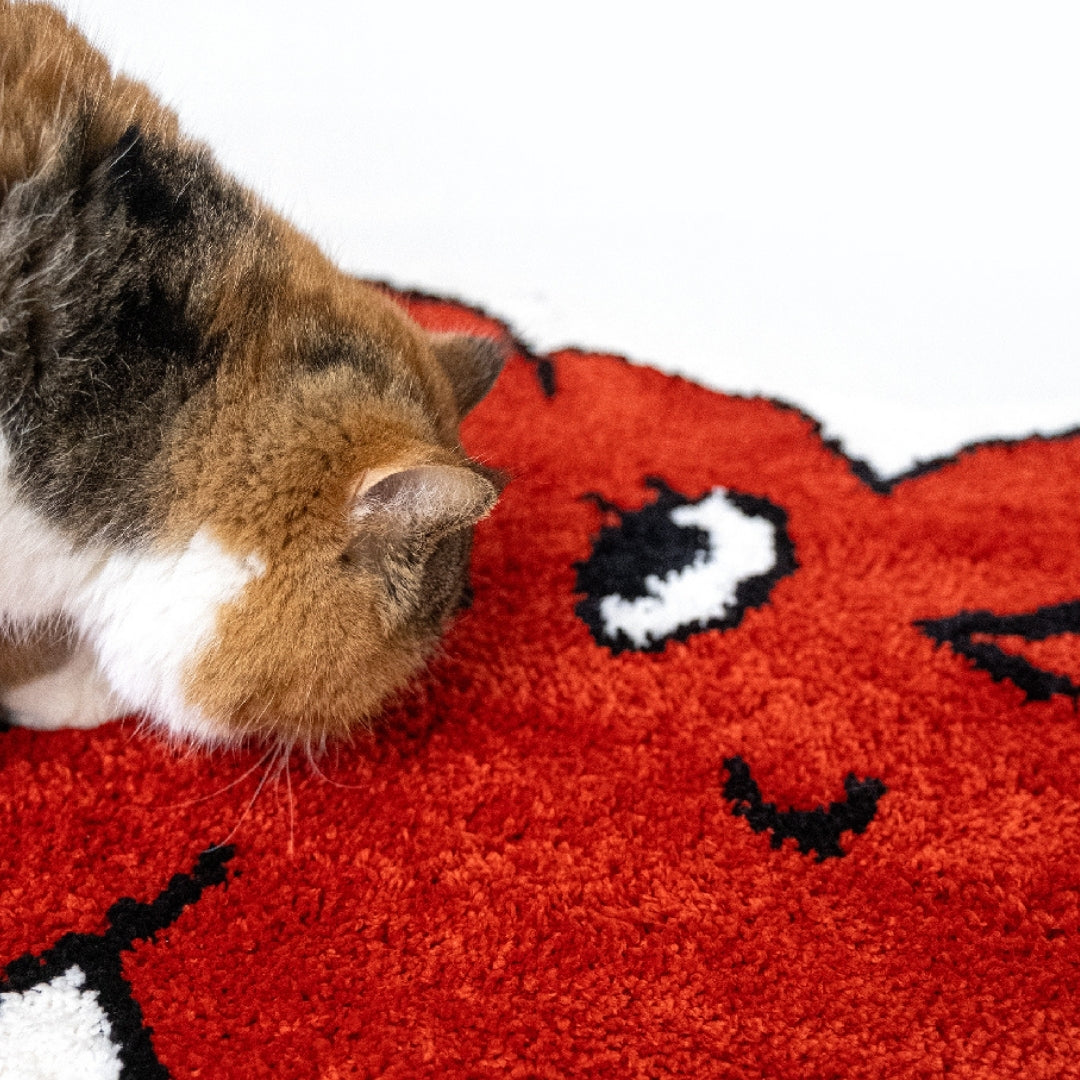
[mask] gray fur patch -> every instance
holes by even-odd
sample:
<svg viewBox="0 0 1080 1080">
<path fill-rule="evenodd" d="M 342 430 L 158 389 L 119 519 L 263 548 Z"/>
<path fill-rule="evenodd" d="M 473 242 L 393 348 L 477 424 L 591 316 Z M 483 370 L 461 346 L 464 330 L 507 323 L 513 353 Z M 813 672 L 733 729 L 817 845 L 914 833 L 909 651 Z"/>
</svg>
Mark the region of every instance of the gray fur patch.
<svg viewBox="0 0 1080 1080">
<path fill-rule="evenodd" d="M 30 504 L 71 533 L 134 541 L 150 526 L 149 469 L 179 408 L 215 374 L 224 343 L 208 338 L 210 288 L 230 241 L 255 224 L 242 193 L 203 156 L 155 142 L 132 127 L 101 162 L 86 162 L 79 157 L 80 132 L 72 132 L 68 154 L 49 172 L 14 186 L 0 207 L 0 423 L 12 455 L 14 479 Z"/>
</svg>

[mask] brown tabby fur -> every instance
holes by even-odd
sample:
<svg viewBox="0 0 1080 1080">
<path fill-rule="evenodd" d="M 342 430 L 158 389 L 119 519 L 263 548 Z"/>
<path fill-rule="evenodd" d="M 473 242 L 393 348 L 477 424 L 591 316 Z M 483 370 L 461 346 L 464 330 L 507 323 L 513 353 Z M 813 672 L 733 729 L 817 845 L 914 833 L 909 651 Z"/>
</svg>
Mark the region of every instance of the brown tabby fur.
<svg viewBox="0 0 1080 1080">
<path fill-rule="evenodd" d="M 54 10 L 46 5 L 0 2 L 0 204 L 22 181 L 65 168 L 75 140 L 87 171 L 102 168 L 136 123 L 139 147 L 200 168 L 226 194 L 197 220 L 200 253 L 177 295 L 202 347 L 217 350 L 213 373 L 174 395 L 169 416 L 150 412 L 130 440 L 134 449 L 100 481 L 102 492 L 82 505 L 61 497 L 39 503 L 55 525 L 83 544 L 102 541 L 161 551 L 184 544 L 202 528 L 235 557 L 256 559 L 267 569 L 219 613 L 214 644 L 192 660 L 185 687 L 189 700 L 220 724 L 224 737 L 252 734 L 317 744 L 372 716 L 428 657 L 453 602 L 472 524 L 492 508 L 500 481 L 464 456 L 457 435 L 461 416 L 488 389 L 501 362 L 495 351 L 464 338 L 431 338 L 379 291 L 339 271 L 312 242 L 218 171 L 203 148 L 180 134 L 177 118 L 137 82 L 112 74 L 106 61 Z M 443 601 L 440 610 L 427 612 L 422 603 L 400 611 L 370 561 L 345 557 L 360 541 L 351 508 L 375 480 L 399 470 L 431 464 L 462 470 L 463 504 L 427 546 L 443 544 L 427 573 Z M 11 683 L 56 663 L 61 653 L 54 635 L 23 629 L 0 646 L 0 681 Z M 109 507 L 114 493 L 130 490 L 137 507 L 122 523 Z M 155 229 L 164 212 L 132 203 Z M 390 375 L 372 383 L 370 366 Z M 174 287 L 165 270 L 160 270 L 165 292 Z"/>
</svg>

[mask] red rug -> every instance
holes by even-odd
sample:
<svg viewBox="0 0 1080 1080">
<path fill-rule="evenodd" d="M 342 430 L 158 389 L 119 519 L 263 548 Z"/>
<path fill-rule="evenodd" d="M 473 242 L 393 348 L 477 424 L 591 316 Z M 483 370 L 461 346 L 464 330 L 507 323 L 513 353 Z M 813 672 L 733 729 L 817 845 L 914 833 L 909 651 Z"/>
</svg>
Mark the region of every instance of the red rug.
<svg viewBox="0 0 1080 1080">
<path fill-rule="evenodd" d="M 615 358 L 570 351 L 539 359 L 520 351 L 464 431 L 470 453 L 508 470 L 513 479 L 495 513 L 477 529 L 472 602 L 426 679 L 393 709 L 382 730 L 312 766 L 299 758 L 261 784 L 260 753 L 176 755 L 126 722 L 83 733 L 0 733 L 5 840 L 0 855 L 0 1075 L 150 1078 L 561 1077 L 1055 1077 L 1080 1075 L 1080 435 L 982 445 L 888 483 L 844 456 L 800 411 L 766 400 L 730 398 Z M 425 325 L 501 334 L 499 325 L 452 303 L 402 297 Z"/>
</svg>

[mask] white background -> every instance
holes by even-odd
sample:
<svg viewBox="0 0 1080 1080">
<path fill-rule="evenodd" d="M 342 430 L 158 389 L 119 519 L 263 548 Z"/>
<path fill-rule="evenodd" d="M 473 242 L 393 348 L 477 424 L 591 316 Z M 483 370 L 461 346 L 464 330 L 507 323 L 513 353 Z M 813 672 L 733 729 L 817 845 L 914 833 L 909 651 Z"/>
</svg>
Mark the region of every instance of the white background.
<svg viewBox="0 0 1080 1080">
<path fill-rule="evenodd" d="M 310 232 L 350 271 L 470 301 L 507 320 L 531 345 L 545 350 L 568 344 L 618 352 L 730 391 L 763 393 L 799 404 L 885 475 L 978 438 L 1053 431 L 1080 424 L 1080 41 L 1067 5 L 758 3 L 496 2 L 372 2 L 368 0 L 70 0 L 65 7 L 122 68 L 149 81 L 227 166 Z"/>
</svg>

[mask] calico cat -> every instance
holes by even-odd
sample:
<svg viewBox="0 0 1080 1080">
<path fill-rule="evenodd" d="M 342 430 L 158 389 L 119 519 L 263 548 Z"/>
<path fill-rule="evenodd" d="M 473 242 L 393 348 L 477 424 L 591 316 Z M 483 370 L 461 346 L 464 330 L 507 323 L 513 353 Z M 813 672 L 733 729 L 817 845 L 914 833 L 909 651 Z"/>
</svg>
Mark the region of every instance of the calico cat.
<svg viewBox="0 0 1080 1080">
<path fill-rule="evenodd" d="M 112 73 L 107 62 L 54 8 L 0 0 L 0 702 L 14 722 L 35 727 L 90 726 L 126 712 L 141 712 L 182 739 L 217 745 L 251 736 L 315 747 L 365 721 L 425 663 L 464 593 L 473 525 L 490 511 L 502 486 L 499 475 L 466 457 L 458 437 L 459 420 L 488 392 L 503 363 L 503 349 L 493 341 L 426 334 L 381 292 L 338 271 L 314 245 L 219 169 L 206 149 L 181 135 L 176 117 L 142 85 Z"/>
</svg>

